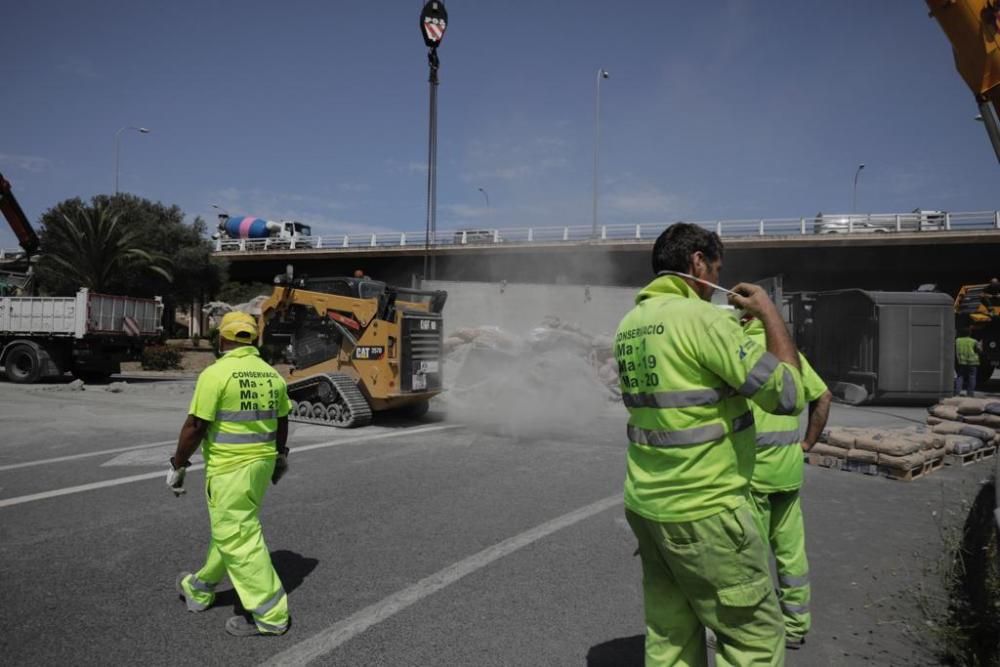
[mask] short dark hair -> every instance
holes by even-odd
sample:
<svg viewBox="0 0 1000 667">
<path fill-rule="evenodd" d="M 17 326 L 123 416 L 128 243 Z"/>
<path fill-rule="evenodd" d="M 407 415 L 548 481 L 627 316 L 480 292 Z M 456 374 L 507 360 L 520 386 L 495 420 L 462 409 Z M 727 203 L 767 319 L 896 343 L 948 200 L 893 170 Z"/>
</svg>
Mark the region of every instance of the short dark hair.
<svg viewBox="0 0 1000 667">
<path fill-rule="evenodd" d="M 655 274 L 665 270 L 685 272 L 689 269 L 691 254 L 701 251 L 710 262 L 721 259 L 723 255 L 723 243 L 716 233 L 694 224 L 679 222 L 671 225 L 659 236 L 654 244 L 652 255 L 652 267 Z"/>
</svg>

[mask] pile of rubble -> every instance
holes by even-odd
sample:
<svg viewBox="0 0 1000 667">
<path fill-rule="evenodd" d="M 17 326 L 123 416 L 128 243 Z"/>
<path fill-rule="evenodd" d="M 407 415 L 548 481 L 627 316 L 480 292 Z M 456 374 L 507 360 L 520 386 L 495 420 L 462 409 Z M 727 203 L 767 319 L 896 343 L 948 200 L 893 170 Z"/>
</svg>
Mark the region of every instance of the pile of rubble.
<svg viewBox="0 0 1000 667">
<path fill-rule="evenodd" d="M 617 365 L 613 352 L 613 341 L 611 335 L 590 335 L 576 324 L 565 322 L 554 316 L 548 316 L 536 327 L 523 336 L 516 336 L 495 326 L 485 326 L 457 329 L 444 339 L 443 345 L 446 364 L 453 366 L 452 372 L 446 375 L 454 380 L 453 385 L 457 390 L 469 389 L 468 383 L 463 383 L 469 374 L 462 371 L 470 351 L 474 356 L 485 351 L 498 359 L 505 357 L 530 360 L 538 369 L 551 365 L 557 355 L 574 357 L 591 369 L 594 379 L 606 389 L 608 399 L 618 401 L 621 397 Z"/>
</svg>

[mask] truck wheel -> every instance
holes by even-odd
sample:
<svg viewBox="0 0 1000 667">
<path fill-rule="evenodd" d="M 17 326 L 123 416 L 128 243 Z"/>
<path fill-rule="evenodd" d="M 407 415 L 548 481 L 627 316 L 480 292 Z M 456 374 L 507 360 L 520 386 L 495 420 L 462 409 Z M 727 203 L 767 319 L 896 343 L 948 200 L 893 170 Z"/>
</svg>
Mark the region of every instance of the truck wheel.
<svg viewBox="0 0 1000 667">
<path fill-rule="evenodd" d="M 41 375 L 42 368 L 40 359 L 35 349 L 29 345 L 20 344 L 13 347 L 8 353 L 5 360 L 5 369 L 7 377 L 12 383 L 32 383 L 37 382 Z"/>
</svg>

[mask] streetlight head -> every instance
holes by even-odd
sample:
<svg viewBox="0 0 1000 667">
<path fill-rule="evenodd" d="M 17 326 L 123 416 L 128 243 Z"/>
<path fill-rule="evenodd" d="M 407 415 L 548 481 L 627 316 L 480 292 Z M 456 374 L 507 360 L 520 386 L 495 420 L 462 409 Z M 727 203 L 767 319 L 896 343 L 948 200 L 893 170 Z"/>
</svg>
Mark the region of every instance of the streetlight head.
<svg viewBox="0 0 1000 667">
<path fill-rule="evenodd" d="M 140 133 L 146 134 L 151 132 L 151 130 L 147 128 L 143 127 L 139 127 L 141 128 L 137 128 Z"/>
<path fill-rule="evenodd" d="M 865 168 L 865 164 L 861 163 L 863 164 L 859 164 L 858 169 L 861 170 Z"/>
<path fill-rule="evenodd" d="M 983 118 L 982 114 L 977 114 L 974 118 L 974 120 L 980 122 L 984 122 L 984 118 Z"/>
<path fill-rule="evenodd" d="M 603 69 L 602 68 L 601 73 L 602 78 L 607 79 L 608 79 L 610 75 L 608 71 Z"/>
</svg>

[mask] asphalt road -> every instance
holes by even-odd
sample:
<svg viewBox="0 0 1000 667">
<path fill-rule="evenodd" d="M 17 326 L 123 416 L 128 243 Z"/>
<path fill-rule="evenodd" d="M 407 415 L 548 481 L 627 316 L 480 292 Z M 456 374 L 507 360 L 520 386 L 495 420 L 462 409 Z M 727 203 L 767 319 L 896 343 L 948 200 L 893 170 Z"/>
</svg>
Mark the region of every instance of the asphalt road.
<svg viewBox="0 0 1000 667">
<path fill-rule="evenodd" d="M 173 588 L 177 572 L 198 568 L 208 542 L 208 520 L 201 492 L 203 472 L 188 474 L 188 495 L 175 500 L 162 481 L 193 384 L 186 381 L 132 383 L 120 394 L 96 386 L 76 393 L 64 385 L 25 388 L 0 382 L 0 591 L 0 653 L 3 664 L 263 664 L 395 665 L 641 665 L 643 631 L 640 568 L 620 501 L 624 464 L 624 410 L 610 405 L 602 414 L 580 415 L 571 429 L 562 424 L 518 430 L 454 423 L 435 411 L 421 422 L 386 422 L 352 432 L 305 425 L 292 428 L 290 473 L 266 498 L 261 520 L 272 557 L 290 597 L 293 629 L 283 637 L 236 639 L 222 629 L 238 602 L 229 588 L 221 586 L 216 606 L 203 614 L 188 614 Z M 941 552 L 941 528 L 958 523 L 988 466 L 952 467 L 911 483 L 807 467 L 805 506 L 813 585 L 814 630 L 803 650 L 789 656 L 791 665 L 935 664 L 918 640 L 925 620 L 918 609 L 918 591 L 936 591 L 933 567 Z M 901 425 L 923 418 L 920 408 L 866 410 L 836 406 L 832 422 L 842 425 Z"/>
</svg>

